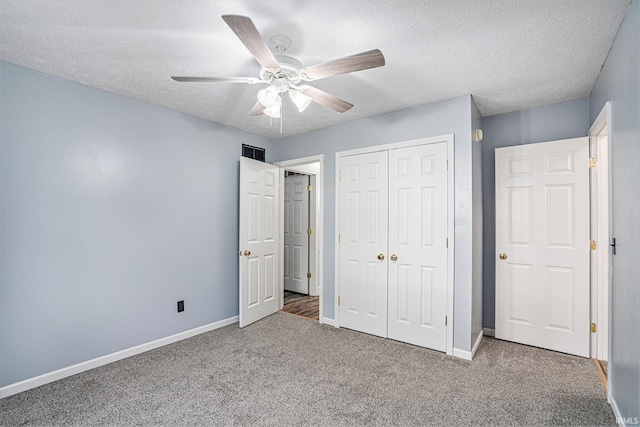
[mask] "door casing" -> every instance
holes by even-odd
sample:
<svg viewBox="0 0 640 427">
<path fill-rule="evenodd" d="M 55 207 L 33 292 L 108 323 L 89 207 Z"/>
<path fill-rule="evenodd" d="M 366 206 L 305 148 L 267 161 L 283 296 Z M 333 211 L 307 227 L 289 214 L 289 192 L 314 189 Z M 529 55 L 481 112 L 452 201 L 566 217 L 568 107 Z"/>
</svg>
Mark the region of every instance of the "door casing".
<svg viewBox="0 0 640 427">
<path fill-rule="evenodd" d="M 307 295 L 311 294 L 310 278 L 306 276 L 309 272 L 310 242 L 311 235 L 306 231 L 310 228 L 309 212 L 311 191 L 309 174 L 285 176 L 284 203 L 285 207 L 284 222 L 284 246 L 290 249 L 284 253 L 284 262 L 285 268 L 284 273 L 285 289 Z M 296 257 L 296 247 L 301 251 L 300 257 Z M 295 274 L 299 272 L 299 278 Z"/>
<path fill-rule="evenodd" d="M 310 227 L 312 231 L 310 246 L 314 258 L 309 262 L 309 267 L 312 277 L 312 282 L 316 292 L 319 297 L 319 323 L 325 323 L 327 319 L 323 318 L 323 246 L 323 193 L 324 155 L 316 155 L 286 161 L 276 162 L 275 165 L 280 167 L 280 171 L 289 170 L 307 174 L 312 177 L 311 182 L 315 187 L 310 205 L 311 215 Z M 279 306 L 281 310 L 284 304 L 284 201 L 280 206 L 279 220 L 281 225 L 280 230 L 280 238 L 279 293 L 280 301 Z M 284 200 L 284 174 L 280 172 L 280 200 Z"/>
<path fill-rule="evenodd" d="M 611 103 L 607 102 L 591 126 L 589 132 L 591 156 L 596 158 L 596 169 L 606 177 L 606 189 L 598 186 L 603 183 L 592 179 L 591 186 L 592 197 L 597 200 L 607 200 L 604 204 L 599 203 L 592 213 L 591 223 L 599 230 L 605 229 L 606 233 L 590 237 L 597 242 L 597 250 L 591 260 L 591 322 L 596 324 L 596 332 L 591 334 L 591 358 L 600 359 L 603 352 L 609 357 L 612 350 L 610 328 L 612 269 L 612 253 L 609 245 L 612 234 L 612 205 L 611 201 L 612 185 L 610 157 L 611 149 L 611 134 L 610 130 L 611 116 Z M 611 390 L 611 375 L 607 375 L 608 390 Z M 601 135 L 606 135 L 606 144 L 601 144 Z"/>
</svg>

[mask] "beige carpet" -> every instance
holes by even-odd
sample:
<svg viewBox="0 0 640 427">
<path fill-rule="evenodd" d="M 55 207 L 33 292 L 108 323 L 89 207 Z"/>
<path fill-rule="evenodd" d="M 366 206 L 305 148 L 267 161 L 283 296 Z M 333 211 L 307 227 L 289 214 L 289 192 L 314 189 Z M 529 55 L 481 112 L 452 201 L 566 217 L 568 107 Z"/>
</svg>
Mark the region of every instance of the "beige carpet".
<svg viewBox="0 0 640 427">
<path fill-rule="evenodd" d="M 232 325 L 0 400 L 0 425 L 36 424 L 111 425 L 157 424 L 238 425 L 511 425 L 615 425 L 615 420 L 593 364 L 590 360 L 488 338 L 484 338 L 472 363 L 425 349 L 344 329 L 338 329 L 284 313 L 278 313 L 243 329 Z"/>
</svg>

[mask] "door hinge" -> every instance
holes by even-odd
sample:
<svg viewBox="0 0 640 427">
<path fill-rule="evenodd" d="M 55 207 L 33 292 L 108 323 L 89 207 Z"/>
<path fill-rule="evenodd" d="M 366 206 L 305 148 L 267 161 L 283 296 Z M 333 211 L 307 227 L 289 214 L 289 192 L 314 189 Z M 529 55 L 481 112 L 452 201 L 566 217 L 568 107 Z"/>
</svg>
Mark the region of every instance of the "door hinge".
<svg viewBox="0 0 640 427">
<path fill-rule="evenodd" d="M 339 180 L 341 180 L 342 176 L 342 174 L 340 170 L 339 172 Z"/>
<path fill-rule="evenodd" d="M 445 326 L 447 326 L 448 322 L 448 318 L 449 317 L 445 316 Z"/>
<path fill-rule="evenodd" d="M 312 186 L 310 185 L 307 186 L 307 191 L 310 192 L 312 191 Z"/>
<path fill-rule="evenodd" d="M 589 168 L 594 168 L 596 164 L 596 159 L 592 157 L 590 157 L 589 160 Z"/>
<path fill-rule="evenodd" d="M 338 305 L 342 304 L 341 303 L 341 299 L 339 295 L 338 297 Z"/>
<path fill-rule="evenodd" d="M 310 279 L 311 278 L 311 274 L 309 271 L 307 274 L 307 278 Z"/>
<path fill-rule="evenodd" d="M 595 333 L 596 331 L 596 324 L 594 323 L 590 323 L 590 332 Z"/>
<path fill-rule="evenodd" d="M 312 234 L 312 230 L 311 229 L 307 229 L 307 234 L 310 235 Z"/>
<path fill-rule="evenodd" d="M 446 248 L 448 248 L 448 238 L 446 238 Z"/>
<path fill-rule="evenodd" d="M 448 158 L 446 161 L 446 170 L 448 170 Z"/>
<path fill-rule="evenodd" d="M 596 241 L 594 240 L 590 240 L 590 250 L 596 250 Z"/>
<path fill-rule="evenodd" d="M 338 242 L 341 243 L 341 234 L 339 234 L 338 238 Z"/>
</svg>

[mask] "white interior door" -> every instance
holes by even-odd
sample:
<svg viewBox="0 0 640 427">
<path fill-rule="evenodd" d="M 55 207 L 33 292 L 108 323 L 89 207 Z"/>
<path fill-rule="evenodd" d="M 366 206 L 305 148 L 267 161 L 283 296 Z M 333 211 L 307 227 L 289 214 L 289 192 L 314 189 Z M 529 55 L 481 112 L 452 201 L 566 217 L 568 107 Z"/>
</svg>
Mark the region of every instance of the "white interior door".
<svg viewBox="0 0 640 427">
<path fill-rule="evenodd" d="M 307 231 L 309 227 L 309 175 L 294 175 L 285 177 L 284 204 L 284 290 L 305 294 L 309 294 L 309 279 L 307 275 L 309 271 L 309 235 Z"/>
<path fill-rule="evenodd" d="M 388 245 L 387 229 L 388 225 L 388 153 L 384 151 L 372 153 L 342 157 L 339 166 L 341 173 L 339 193 L 339 227 L 341 238 L 339 259 L 340 301 L 339 300 L 340 326 L 380 336 L 387 337 L 387 263 L 385 259 Z"/>
<path fill-rule="evenodd" d="M 243 327 L 276 312 L 279 304 L 278 293 L 278 243 L 279 230 L 278 226 L 279 196 L 279 167 L 243 157 L 240 160 L 240 196 L 239 253 L 240 257 L 239 268 L 239 325 Z"/>
<path fill-rule="evenodd" d="M 495 334 L 497 338 L 588 357 L 589 353 L 589 196 L 588 137 L 495 149 L 496 201 L 496 313 Z"/>
<path fill-rule="evenodd" d="M 447 307 L 447 193 L 447 144 L 443 142 L 389 151 L 389 208 L 388 337 L 398 340 L 442 351 L 446 351 L 446 330 L 445 319 Z"/>
</svg>

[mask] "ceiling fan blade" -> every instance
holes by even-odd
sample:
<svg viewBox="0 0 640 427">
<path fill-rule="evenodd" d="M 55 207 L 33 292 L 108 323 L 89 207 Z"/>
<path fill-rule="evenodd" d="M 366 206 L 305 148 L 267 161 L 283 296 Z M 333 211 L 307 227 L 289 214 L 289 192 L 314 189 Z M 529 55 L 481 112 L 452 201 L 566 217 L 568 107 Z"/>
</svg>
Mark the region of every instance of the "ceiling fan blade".
<svg viewBox="0 0 640 427">
<path fill-rule="evenodd" d="M 234 32 L 258 62 L 261 65 L 266 68 L 277 69 L 279 65 L 273 54 L 259 33 L 251 19 L 247 17 L 238 15 L 223 15 L 222 18 Z"/>
<path fill-rule="evenodd" d="M 170 77 L 175 81 L 180 82 L 216 82 L 239 83 L 247 83 L 249 84 L 262 83 L 263 81 L 259 79 L 250 77 L 197 77 L 175 76 Z"/>
<path fill-rule="evenodd" d="M 305 68 L 304 72 L 310 79 L 314 80 L 347 73 L 379 67 L 385 65 L 385 60 L 383 55 L 380 50 L 376 49 L 370 51 L 364 52 L 339 59 L 316 65 Z"/>
<path fill-rule="evenodd" d="M 250 116 L 258 116 L 263 114 L 265 107 L 258 101 L 250 111 L 248 114 Z"/>
<path fill-rule="evenodd" d="M 353 107 L 353 105 L 330 94 L 319 89 L 309 86 L 302 86 L 301 89 L 302 93 L 312 98 L 313 101 L 317 103 L 330 108 L 338 112 L 342 113 L 347 111 Z"/>
</svg>

